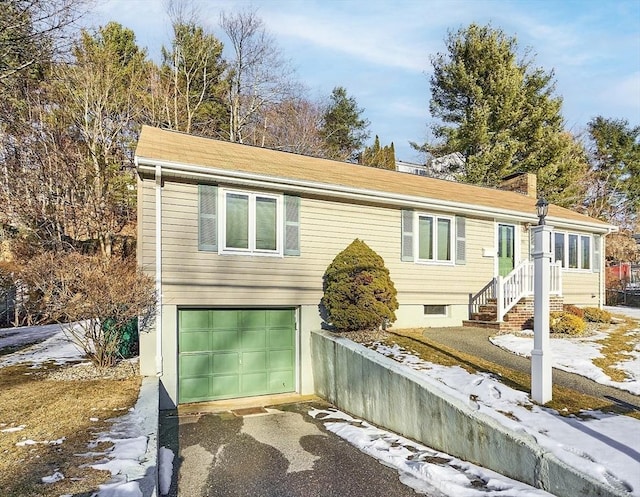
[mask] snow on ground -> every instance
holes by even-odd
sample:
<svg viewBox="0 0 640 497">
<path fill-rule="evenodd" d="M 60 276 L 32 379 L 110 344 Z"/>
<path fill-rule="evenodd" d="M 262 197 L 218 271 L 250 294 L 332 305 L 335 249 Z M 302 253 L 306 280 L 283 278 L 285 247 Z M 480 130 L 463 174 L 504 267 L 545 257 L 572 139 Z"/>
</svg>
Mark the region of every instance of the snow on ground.
<svg viewBox="0 0 640 497">
<path fill-rule="evenodd" d="M 627 490 L 632 496 L 640 496 L 640 421 L 629 417 L 588 412 L 584 418 L 559 416 L 555 411 L 532 404 L 526 394 L 509 388 L 488 374 L 470 374 L 458 367 L 446 367 L 427 363 L 399 348 L 379 345 L 376 350 L 420 372 L 425 378 L 501 422 L 509 428 L 526 432 L 562 460 L 621 490 Z M 549 495 L 544 492 L 376 428 L 363 421 L 355 420 L 337 410 L 315 411 L 311 414 L 326 419 L 327 428 L 385 463 L 398 468 L 403 482 L 419 491 L 455 497 L 495 496 L 534 497 Z M 112 480 L 100 488 L 99 497 L 137 497 L 142 495 L 138 482 L 133 480 L 144 477 L 144 461 L 148 434 L 144 432 L 142 414 L 134 409 L 125 415 L 115 419 L 111 429 L 96 441 L 111 441 L 114 445 L 96 466 L 113 472 Z M 80 360 L 82 355 L 62 331 L 34 327 L 0 331 L 0 348 L 45 339 L 41 343 L 7 356 L 0 361 L 0 366 L 31 361 L 38 363 L 52 359 L 62 362 Z M 168 488 L 173 454 L 167 449 L 161 448 L 160 479 L 164 490 Z M 564 351 L 569 355 L 576 357 L 592 355 L 593 343 Z M 587 374 L 587 368 L 577 365 L 589 362 L 575 359 L 574 366 L 579 374 Z M 54 474 L 44 477 L 51 481 L 63 475 Z M 474 487 L 473 482 L 484 485 L 484 489 Z M 16 339 L 16 330 L 23 336 Z M 500 412 L 510 413 L 508 417 Z"/>
<path fill-rule="evenodd" d="M 326 428 L 384 464 L 398 470 L 402 482 L 420 493 L 426 493 L 431 496 L 439 497 L 552 497 L 549 493 L 511 479 L 487 469 L 466 462 L 430 448 L 393 433 L 375 427 L 366 422 L 335 409 L 320 410 L 314 409 L 309 412 L 312 417 L 323 420 Z"/>
<path fill-rule="evenodd" d="M 559 369 L 584 376 L 602 384 L 628 391 L 636 395 L 640 395 L 640 339 L 633 351 L 629 355 L 629 359 L 615 366 L 627 373 L 628 379 L 623 382 L 615 382 L 601 369 L 593 364 L 592 360 L 602 356 L 601 351 L 602 344 L 596 343 L 607 336 L 607 332 L 601 331 L 585 337 L 569 337 L 559 338 L 552 336 L 550 342 L 550 353 L 553 367 Z M 510 334 L 500 335 L 491 338 L 491 342 L 500 347 L 525 357 L 530 357 L 533 346 L 533 332 L 529 331 L 518 335 Z M 606 307 L 613 314 L 622 314 L 635 319 L 640 319 L 640 309 L 617 307 Z M 640 335 L 640 322 L 638 328 L 628 333 Z"/>
<path fill-rule="evenodd" d="M 605 414 L 593 411 L 583 412 L 583 417 L 570 416 L 566 417 L 560 416 L 556 411 L 533 404 L 526 393 L 512 389 L 500 383 L 498 379 L 488 374 L 472 374 L 457 366 L 449 367 L 433 364 L 422 360 L 400 347 L 375 344 L 373 349 L 421 373 L 424 379 L 453 396 L 464 400 L 472 407 L 495 419 L 508 428 L 530 434 L 540 446 L 550 451 L 564 462 L 593 477 L 622 491 L 628 491 L 631 495 L 640 496 L 640 420 L 626 416 Z"/>
<path fill-rule="evenodd" d="M 0 330 L 0 349 L 11 346 L 18 346 L 38 341 L 40 342 L 0 359 L 0 368 L 21 363 L 32 362 L 34 367 L 38 367 L 42 362 L 53 361 L 57 364 L 63 364 L 67 362 L 78 361 L 84 359 L 84 354 L 74 342 L 70 340 L 59 325 L 49 325 L 45 326 L 39 326 L 15 328 Z"/>
</svg>

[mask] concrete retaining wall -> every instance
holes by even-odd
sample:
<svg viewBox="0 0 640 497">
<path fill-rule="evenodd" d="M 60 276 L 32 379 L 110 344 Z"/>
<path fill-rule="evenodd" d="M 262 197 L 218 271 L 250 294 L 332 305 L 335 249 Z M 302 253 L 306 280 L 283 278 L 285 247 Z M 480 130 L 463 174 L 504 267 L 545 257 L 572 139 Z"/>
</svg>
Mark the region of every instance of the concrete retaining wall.
<svg viewBox="0 0 640 497">
<path fill-rule="evenodd" d="M 419 441 L 433 448 L 493 470 L 507 476 L 545 490 L 560 497 L 621 497 L 625 495 L 568 466 L 536 443 L 532 436 L 509 429 L 488 416 L 476 411 L 464 401 L 428 383 L 417 373 L 384 356 L 351 341 L 323 331 L 314 331 L 311 335 L 314 380 L 316 393 L 341 409 L 402 435 Z"/>
</svg>

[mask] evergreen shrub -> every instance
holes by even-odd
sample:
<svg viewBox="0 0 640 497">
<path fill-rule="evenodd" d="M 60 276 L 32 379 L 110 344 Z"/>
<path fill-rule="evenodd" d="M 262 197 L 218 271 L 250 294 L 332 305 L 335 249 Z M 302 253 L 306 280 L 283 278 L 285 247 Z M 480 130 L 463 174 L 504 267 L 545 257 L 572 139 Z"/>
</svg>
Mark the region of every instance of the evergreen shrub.
<svg viewBox="0 0 640 497">
<path fill-rule="evenodd" d="M 381 329 L 396 320 L 395 311 L 398 307 L 397 292 L 382 258 L 363 241 L 355 239 L 350 245 L 336 256 L 324 274 L 324 295 L 321 302 L 326 312 L 326 321 L 338 331 L 351 331 Z"/>
<path fill-rule="evenodd" d="M 610 323 L 612 317 L 610 313 L 606 310 L 595 307 L 587 307 L 583 309 L 584 313 L 584 319 L 589 322 L 600 323 Z"/>
<path fill-rule="evenodd" d="M 586 329 L 586 324 L 583 319 L 569 312 L 563 311 L 558 312 L 552 312 L 550 315 L 550 332 L 553 333 L 573 335 L 583 335 Z"/>
</svg>

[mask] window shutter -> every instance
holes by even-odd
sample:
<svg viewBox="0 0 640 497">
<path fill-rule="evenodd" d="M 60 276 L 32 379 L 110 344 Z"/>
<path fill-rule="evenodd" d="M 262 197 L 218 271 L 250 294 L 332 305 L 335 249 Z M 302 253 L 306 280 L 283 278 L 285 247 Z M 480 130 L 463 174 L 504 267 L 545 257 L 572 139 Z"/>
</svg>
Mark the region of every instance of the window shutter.
<svg viewBox="0 0 640 497">
<path fill-rule="evenodd" d="M 284 208 L 285 212 L 284 227 L 285 231 L 284 236 L 284 255 L 293 256 L 300 256 L 300 197 L 285 195 L 284 199 L 285 203 Z"/>
<path fill-rule="evenodd" d="M 592 272 L 600 272 L 602 263 L 602 237 L 599 235 L 593 235 L 593 252 L 592 259 L 593 257 Z"/>
<path fill-rule="evenodd" d="M 462 265 L 466 264 L 466 218 L 460 216 L 456 216 L 456 264 Z"/>
<path fill-rule="evenodd" d="M 199 211 L 198 230 L 199 250 L 204 251 L 217 251 L 217 186 L 200 184 L 198 187 Z"/>
<path fill-rule="evenodd" d="M 414 215 L 413 211 L 407 210 L 402 210 L 401 225 L 401 261 L 414 262 L 413 231 L 413 223 Z"/>
</svg>

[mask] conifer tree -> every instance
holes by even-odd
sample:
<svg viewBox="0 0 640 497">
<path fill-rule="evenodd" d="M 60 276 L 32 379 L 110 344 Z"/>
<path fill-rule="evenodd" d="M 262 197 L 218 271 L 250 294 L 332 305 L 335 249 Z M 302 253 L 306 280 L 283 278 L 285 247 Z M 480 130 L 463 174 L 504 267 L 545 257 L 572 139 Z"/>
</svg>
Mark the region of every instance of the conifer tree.
<svg viewBox="0 0 640 497">
<path fill-rule="evenodd" d="M 345 161 L 354 161 L 369 135 L 367 129 L 369 125 L 369 121 L 361 117 L 365 109 L 359 108 L 354 97 L 349 97 L 344 87 L 334 88 L 330 97 L 330 102 L 323 116 L 320 132 L 325 142 L 328 158 Z"/>
<path fill-rule="evenodd" d="M 431 115 L 441 120 L 432 130 L 439 143 L 425 146 L 436 157 L 459 151 L 465 159 L 462 168 L 452 172 L 461 180 L 469 183 L 492 186 L 497 185 L 502 177 L 515 172 L 536 172 L 546 167 L 562 173 L 567 183 L 572 183 L 584 174 L 586 163 L 575 141 L 568 139 L 563 129 L 561 110 L 562 99 L 554 94 L 555 88 L 554 74 L 533 65 L 533 57 L 527 52 L 519 59 L 517 40 L 499 29 L 473 24 L 450 34 L 446 39 L 446 51 L 432 58 L 433 74 L 430 81 L 432 93 L 430 104 Z M 566 205 L 576 201 L 553 193 L 553 183 L 546 180 L 554 174 L 541 174 L 539 180 L 539 189 L 555 201 Z"/>
</svg>

